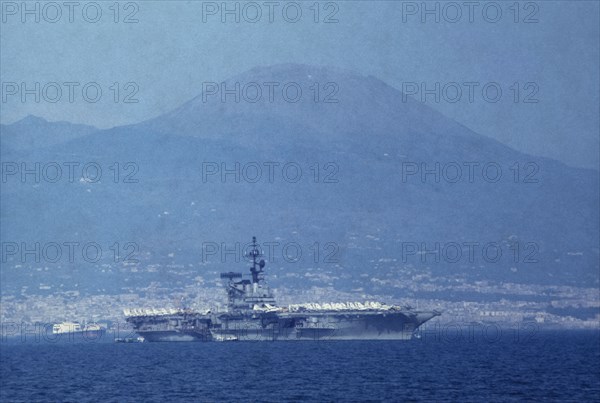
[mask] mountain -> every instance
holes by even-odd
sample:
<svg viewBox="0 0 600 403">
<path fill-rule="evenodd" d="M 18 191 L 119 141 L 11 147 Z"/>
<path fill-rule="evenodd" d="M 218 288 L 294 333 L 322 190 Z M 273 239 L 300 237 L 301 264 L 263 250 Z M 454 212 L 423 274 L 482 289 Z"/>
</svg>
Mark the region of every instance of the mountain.
<svg viewBox="0 0 600 403">
<path fill-rule="evenodd" d="M 90 134 L 98 130 L 94 127 L 80 124 L 74 124 L 67 122 L 49 122 L 42 118 L 31 115 L 28 116 L 10 125 L 0 125 L 0 146 L 9 150 L 31 150 L 46 147 L 63 143 L 76 138 Z"/>
<path fill-rule="evenodd" d="M 333 68 L 290 64 L 256 68 L 225 81 L 223 89 L 233 90 L 239 82 L 238 100 L 230 91 L 223 100 L 213 84 L 205 85 L 204 92 L 171 112 L 136 125 L 90 131 L 43 146 L 2 148 L 2 161 L 78 161 L 82 167 L 91 161 L 102 168 L 102 179 L 95 183 L 84 180 L 32 183 L 9 179 L 2 190 L 2 239 L 17 242 L 97 241 L 105 251 L 116 242 L 136 242 L 141 269 L 132 274 L 125 266 L 102 275 L 101 263 L 116 265 L 108 259 L 92 264 L 85 262 L 45 264 L 61 283 L 76 282 L 94 293 L 101 288 L 119 289 L 126 281 L 142 285 L 156 279 L 173 286 L 185 284 L 198 275 L 213 280 L 212 271 L 238 269 L 246 263 L 232 255 L 205 257 L 202 245 L 208 242 L 231 247 L 255 234 L 261 242 L 279 241 L 269 265 L 275 283 L 283 279 L 304 288 L 306 282 L 348 290 L 358 288 L 402 294 L 401 281 L 424 274 L 460 282 L 486 281 L 531 284 L 599 285 L 598 220 L 598 171 L 569 167 L 557 161 L 524 154 L 476 133 L 375 78 Z M 1 282 L 19 287 L 40 277 L 13 268 L 15 260 L 6 263 Z M 304 253 L 297 263 L 283 254 L 282 244 L 297 241 Z M 238 163 L 238 175 L 207 174 L 207 169 L 234 169 Z M 33 124 L 27 133 L 40 133 L 44 122 Z M 144 270 L 151 263 L 163 264 L 157 273 Z M 254 182 L 257 164 L 263 175 Z M 125 184 L 128 173 L 137 182 Z M 420 174 L 439 166 L 438 173 Z M 119 162 L 119 178 L 115 177 L 115 162 Z M 302 94 L 297 101 L 294 90 L 301 88 Z M 298 166 L 303 176 L 294 181 Z M 503 253 L 496 261 L 496 249 Z M 274 168 L 270 179 L 268 165 Z M 289 90 L 285 99 L 282 88 Z"/>
</svg>

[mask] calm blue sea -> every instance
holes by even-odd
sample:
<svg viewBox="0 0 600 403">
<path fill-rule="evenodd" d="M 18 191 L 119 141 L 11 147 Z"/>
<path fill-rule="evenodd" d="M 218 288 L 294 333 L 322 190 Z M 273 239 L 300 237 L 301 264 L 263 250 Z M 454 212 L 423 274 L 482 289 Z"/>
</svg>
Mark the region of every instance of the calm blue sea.
<svg viewBox="0 0 600 403">
<path fill-rule="evenodd" d="M 583 402 L 600 401 L 600 341 L 598 332 L 559 332 L 534 334 L 524 338 L 507 336 L 497 340 L 464 337 L 453 340 L 428 337 L 407 342 L 375 342 L 371 341 L 331 342 L 163 343 L 123 344 L 99 343 L 34 344 L 6 343 L 1 344 L 0 402 L 289 402 L 312 401 L 316 402 L 485 401 L 562 401 Z"/>
</svg>

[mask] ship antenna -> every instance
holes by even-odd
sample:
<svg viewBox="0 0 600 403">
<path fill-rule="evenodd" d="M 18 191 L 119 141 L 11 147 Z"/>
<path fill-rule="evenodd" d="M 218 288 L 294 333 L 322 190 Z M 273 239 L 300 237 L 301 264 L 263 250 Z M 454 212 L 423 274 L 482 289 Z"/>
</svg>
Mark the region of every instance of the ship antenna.
<svg viewBox="0 0 600 403">
<path fill-rule="evenodd" d="M 250 269 L 252 276 L 252 283 L 259 283 L 260 279 L 259 276 L 263 271 L 265 264 L 264 260 L 262 259 L 257 263 L 257 258 L 263 255 L 259 251 L 255 235 L 252 238 L 252 249 L 250 253 L 252 257 L 252 266 Z"/>
</svg>

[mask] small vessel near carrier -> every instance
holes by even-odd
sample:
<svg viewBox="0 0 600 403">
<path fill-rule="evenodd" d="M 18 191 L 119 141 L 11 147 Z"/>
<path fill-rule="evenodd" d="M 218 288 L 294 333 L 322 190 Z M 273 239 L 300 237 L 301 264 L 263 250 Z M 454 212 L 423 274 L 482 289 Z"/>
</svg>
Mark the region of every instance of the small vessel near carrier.
<svg viewBox="0 0 600 403">
<path fill-rule="evenodd" d="M 74 340 L 78 339 L 89 340 L 96 340 L 103 337 L 106 332 L 106 328 L 94 323 L 83 325 L 77 322 L 61 322 L 53 325 L 52 330 L 52 334 L 55 339 L 63 339 Z"/>
</svg>

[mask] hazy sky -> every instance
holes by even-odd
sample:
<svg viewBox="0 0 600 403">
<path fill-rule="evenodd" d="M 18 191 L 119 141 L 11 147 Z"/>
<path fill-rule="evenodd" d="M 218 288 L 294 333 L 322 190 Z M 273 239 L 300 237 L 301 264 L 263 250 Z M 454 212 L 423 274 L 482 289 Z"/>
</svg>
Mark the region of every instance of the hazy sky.
<svg viewBox="0 0 600 403">
<path fill-rule="evenodd" d="M 73 10 L 73 22 L 69 21 L 69 8 L 59 1 L 60 17 L 56 7 L 38 3 L 40 23 L 35 23 L 35 13 L 22 15 L 22 2 L 2 2 L 1 34 L 2 123 L 11 123 L 31 113 L 52 120 L 65 120 L 104 128 L 141 121 L 168 111 L 200 93 L 203 81 L 218 81 L 256 66 L 289 62 L 342 67 L 376 77 L 401 90 L 408 83 L 424 83 L 428 88 L 447 87 L 446 98 L 436 102 L 431 94 L 426 101 L 440 111 L 472 129 L 525 152 L 556 158 L 574 166 L 597 167 L 599 146 L 599 9 L 597 1 L 520 2 L 516 9 L 513 1 L 475 2 L 466 7 L 463 2 L 426 2 L 434 13 L 422 15 L 422 2 L 350 1 L 325 2 L 299 1 L 282 11 L 286 2 L 239 4 L 239 23 L 234 22 L 235 15 L 220 15 L 221 2 L 183 1 L 163 1 L 121 2 L 117 17 L 112 1 L 81 2 Z M 38 104 L 30 94 L 23 103 L 11 83 L 34 88 L 37 81 L 47 92 Z M 97 82 L 103 95 L 97 103 L 86 102 L 81 93 L 84 83 Z M 123 97 L 136 87 L 123 88 L 127 82 L 136 82 L 138 103 L 122 103 Z M 51 82 L 61 83 L 62 96 L 56 103 L 49 102 L 55 95 Z M 79 83 L 71 103 L 65 82 Z M 466 83 L 478 83 L 471 103 Z M 454 104 L 456 86 L 447 83 L 458 83 L 464 92 Z M 114 103 L 114 82 L 120 83 L 119 102 Z M 502 98 L 493 104 L 494 88 L 502 88 Z M 482 88 L 489 83 L 497 83 L 490 87 L 487 101 L 482 94 Z M 262 14 L 256 23 L 247 22 L 256 16 L 257 4 Z M 98 10 L 103 12 L 98 22 L 92 24 Z M 299 8 L 303 12 L 298 22 L 293 21 Z M 123 23 L 127 15 L 138 23 Z M 227 6 L 235 10 L 236 2 L 229 1 Z M 35 10 L 36 2 L 27 2 L 29 8 Z M 435 21 L 436 6 L 439 11 L 439 22 Z"/>
</svg>

